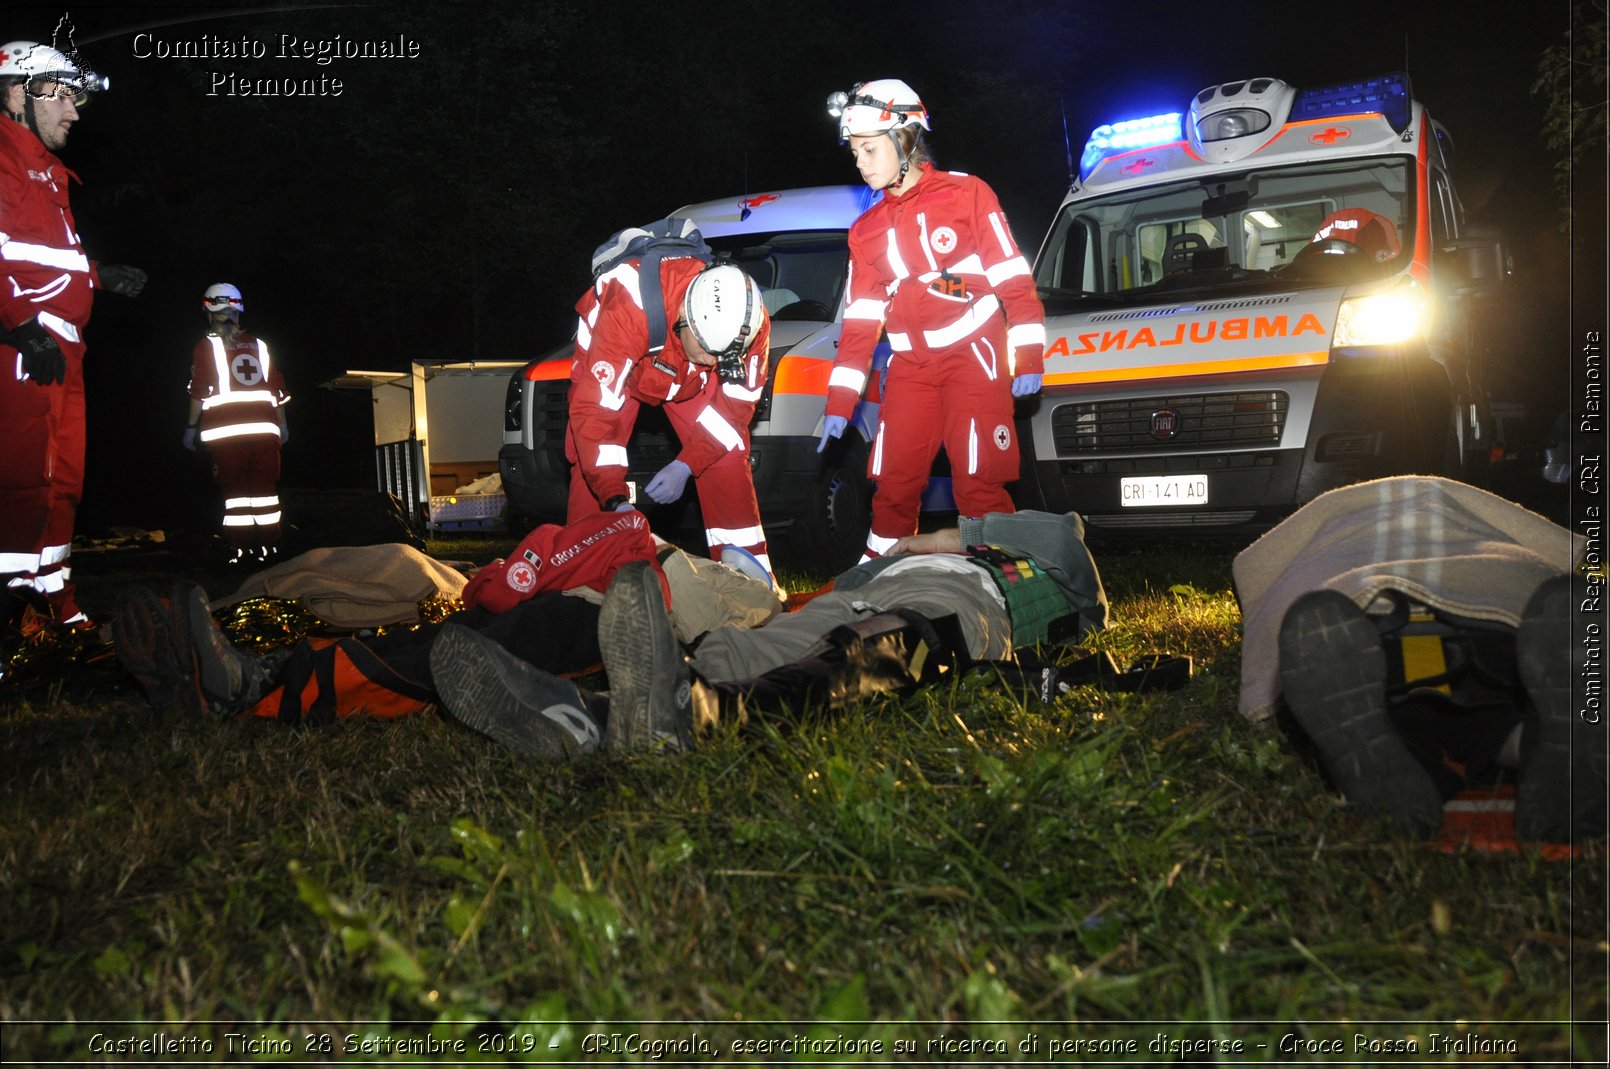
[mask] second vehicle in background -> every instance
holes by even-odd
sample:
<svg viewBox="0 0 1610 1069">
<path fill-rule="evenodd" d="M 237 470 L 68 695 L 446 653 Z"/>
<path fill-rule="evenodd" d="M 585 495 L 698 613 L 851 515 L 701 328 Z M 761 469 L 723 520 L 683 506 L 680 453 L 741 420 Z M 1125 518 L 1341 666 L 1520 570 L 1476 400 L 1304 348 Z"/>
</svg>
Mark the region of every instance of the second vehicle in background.
<svg viewBox="0 0 1610 1069">
<path fill-rule="evenodd" d="M 669 214 L 693 221 L 720 261 L 735 264 L 760 283 L 771 320 L 771 375 L 751 430 L 753 477 L 773 558 L 787 567 L 836 570 L 857 560 L 864 546 L 869 518 L 870 491 L 866 477 L 867 444 L 874 435 L 880 394 L 875 377 L 853 421 L 859 431 L 818 455 L 828 383 L 837 346 L 847 264 L 847 230 L 877 195 L 863 186 L 832 186 L 779 191 L 690 205 Z M 564 453 L 572 345 L 568 342 L 513 374 L 508 389 L 499 466 L 511 513 L 536 521 L 563 520 L 570 469 Z M 677 454 L 680 445 L 662 413 L 645 405 L 628 449 L 631 485 L 638 489 Z M 691 500 L 663 507 L 644 501 L 641 506 L 672 523 L 691 526 L 681 514 L 697 507 Z M 932 481 L 924 504 L 939 511 L 950 508 L 948 477 Z M 874 365 L 881 370 L 889 353 L 884 344 Z"/>
</svg>

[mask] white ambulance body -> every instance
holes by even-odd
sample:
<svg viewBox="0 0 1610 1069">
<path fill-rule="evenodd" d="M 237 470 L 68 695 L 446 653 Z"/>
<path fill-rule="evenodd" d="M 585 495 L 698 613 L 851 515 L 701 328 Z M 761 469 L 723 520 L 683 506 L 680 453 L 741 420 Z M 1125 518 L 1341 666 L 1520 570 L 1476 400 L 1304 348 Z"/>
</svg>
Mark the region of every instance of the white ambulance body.
<svg viewBox="0 0 1610 1069">
<path fill-rule="evenodd" d="M 870 489 L 866 476 L 867 444 L 875 433 L 880 380 L 875 373 L 853 421 L 859 431 L 817 453 L 829 378 L 840 334 L 849 227 L 877 197 L 867 186 L 848 185 L 782 190 L 689 205 L 669 214 L 693 220 L 720 261 L 734 263 L 757 280 L 772 318 L 770 378 L 751 428 L 751 468 L 773 557 L 784 566 L 833 570 L 854 562 L 862 552 L 870 519 Z M 563 521 L 570 470 L 563 454 L 572 346 L 568 343 L 515 373 L 509 385 L 499 466 L 511 511 L 530 520 Z M 677 454 L 679 442 L 658 408 L 643 406 L 628 449 L 630 485 L 641 486 Z M 696 508 L 696 495 L 689 491 L 674 507 L 649 507 L 657 528 L 670 522 L 693 527 L 680 513 Z M 952 508 L 948 476 L 934 479 L 924 503 L 934 510 Z M 880 345 L 874 367 L 881 367 L 888 354 L 887 345 Z"/>
<path fill-rule="evenodd" d="M 1367 478 L 1406 473 L 1474 475 L 1485 460 L 1491 434 L 1479 362 L 1484 301 L 1507 274 L 1497 242 L 1470 238 L 1448 173 L 1449 139 L 1411 94 L 1406 76 L 1392 75 L 1346 85 L 1299 90 L 1271 77 L 1228 83 L 1199 92 L 1187 112 L 1097 127 L 1035 265 L 1047 313 L 1046 377 L 1026 435 L 1023 503 L 1083 513 L 1094 533 L 1106 529 L 1242 529 L 1268 525 L 1325 490 Z"/>
</svg>

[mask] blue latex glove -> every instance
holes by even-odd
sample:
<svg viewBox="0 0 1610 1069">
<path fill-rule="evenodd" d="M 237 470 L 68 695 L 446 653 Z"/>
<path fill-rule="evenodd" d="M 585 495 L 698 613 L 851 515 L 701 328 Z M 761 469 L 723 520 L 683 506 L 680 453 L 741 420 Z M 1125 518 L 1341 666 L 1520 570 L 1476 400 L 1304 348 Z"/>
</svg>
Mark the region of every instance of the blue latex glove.
<svg viewBox="0 0 1610 1069">
<path fill-rule="evenodd" d="M 197 426 L 187 426 L 183 434 L 182 441 L 183 447 L 187 450 L 194 452 L 197 448 L 199 439 L 199 432 Z"/>
<path fill-rule="evenodd" d="M 644 493 L 652 500 L 662 505 L 672 503 L 681 498 L 692 470 L 687 464 L 679 460 L 673 460 L 658 472 L 644 489 Z"/>
<path fill-rule="evenodd" d="M 1025 374 L 1017 375 L 1012 382 L 1011 392 L 1014 397 L 1024 397 L 1040 392 L 1042 385 L 1043 374 Z"/>
<path fill-rule="evenodd" d="M 634 511 L 636 507 L 635 505 L 628 501 L 616 506 L 614 511 L 619 512 Z"/>
<path fill-rule="evenodd" d="M 825 449 L 830 439 L 838 439 L 842 437 L 847 427 L 848 421 L 846 417 L 829 415 L 824 418 L 824 429 L 816 451 L 821 454 Z"/>
</svg>

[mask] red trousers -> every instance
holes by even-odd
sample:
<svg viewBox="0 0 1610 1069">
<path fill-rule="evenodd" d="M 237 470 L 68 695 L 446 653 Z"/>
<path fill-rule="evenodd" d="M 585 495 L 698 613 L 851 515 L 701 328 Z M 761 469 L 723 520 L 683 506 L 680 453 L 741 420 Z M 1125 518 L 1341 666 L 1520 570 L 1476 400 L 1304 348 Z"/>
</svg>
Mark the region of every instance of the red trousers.
<svg viewBox="0 0 1610 1069">
<path fill-rule="evenodd" d="M 878 428 L 868 466 L 868 477 L 876 483 L 867 548 L 870 556 L 883 555 L 896 539 L 916 533 L 922 494 L 939 447 L 944 445 L 950 464 L 958 513 L 975 518 L 989 512 L 1015 512 L 1015 507 L 1005 486 L 1019 477 L 1019 457 L 1003 329 L 931 359 L 898 352 L 891 361 L 882 394 Z"/>
<path fill-rule="evenodd" d="M 223 530 L 228 543 L 239 552 L 277 547 L 280 537 L 281 508 L 277 488 L 281 465 L 281 439 L 272 435 L 252 435 L 219 440 L 209 444 L 215 478 L 224 496 Z"/>
<path fill-rule="evenodd" d="M 67 357 L 65 382 L 44 387 L 22 376 L 20 357 L 16 350 L 0 345 L 0 582 L 29 588 L 47 597 L 56 621 L 74 622 L 82 617 L 74 598 L 69 561 L 76 509 L 82 495 L 86 432 L 82 345 L 56 339 Z"/>
<path fill-rule="evenodd" d="M 708 550 L 712 559 L 720 559 L 722 549 L 731 544 L 754 554 L 769 571 L 771 567 L 750 466 L 750 442 L 748 426 L 739 429 L 743 447 L 727 452 L 702 472 L 693 476 L 704 524 Z M 569 488 L 567 523 L 603 508 L 573 463 Z M 707 433 L 697 426 L 697 405 L 692 401 L 681 403 L 673 401 L 661 406 L 682 441 Z M 633 427 L 640 402 L 629 398 L 622 408 L 625 428 Z M 645 508 L 649 503 L 638 486 L 638 505 Z"/>
</svg>

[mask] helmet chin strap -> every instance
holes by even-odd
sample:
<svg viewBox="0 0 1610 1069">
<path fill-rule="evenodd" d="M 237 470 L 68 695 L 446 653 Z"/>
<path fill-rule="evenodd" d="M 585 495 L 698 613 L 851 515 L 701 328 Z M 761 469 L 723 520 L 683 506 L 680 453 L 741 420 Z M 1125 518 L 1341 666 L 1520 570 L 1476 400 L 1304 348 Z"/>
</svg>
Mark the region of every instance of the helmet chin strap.
<svg viewBox="0 0 1610 1069">
<path fill-rule="evenodd" d="M 25 126 L 37 136 L 38 132 L 35 122 L 32 96 L 27 89 L 27 83 L 23 82 L 23 93 L 24 109 L 22 113 L 13 112 L 8 108 L 4 109 L 6 117 L 17 123 Z"/>
<path fill-rule="evenodd" d="M 908 173 L 911 165 L 911 159 L 901 146 L 899 138 L 896 136 L 895 127 L 886 132 L 890 139 L 900 160 L 900 166 L 896 176 L 884 186 L 880 188 L 880 192 L 893 187 L 898 187 L 902 184 Z"/>
</svg>

